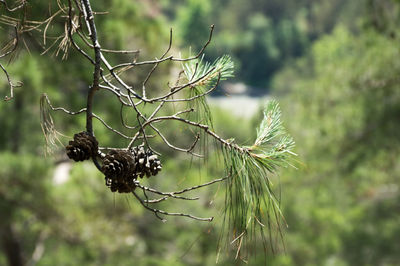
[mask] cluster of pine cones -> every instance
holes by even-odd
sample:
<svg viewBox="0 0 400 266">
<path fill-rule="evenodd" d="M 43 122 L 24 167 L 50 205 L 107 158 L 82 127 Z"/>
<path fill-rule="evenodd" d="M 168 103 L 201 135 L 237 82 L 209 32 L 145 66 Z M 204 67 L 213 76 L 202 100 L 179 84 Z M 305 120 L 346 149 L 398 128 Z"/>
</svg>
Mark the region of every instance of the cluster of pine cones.
<svg viewBox="0 0 400 266">
<path fill-rule="evenodd" d="M 129 151 L 123 150 L 115 151 L 111 151 L 104 157 L 102 170 L 105 175 L 106 184 L 113 192 L 117 191 L 120 193 L 130 193 L 135 187 L 135 180 L 139 177 L 143 178 L 146 174 L 147 177 L 154 176 L 162 169 L 161 163 L 157 156 L 153 154 L 150 150 L 145 150 L 143 146 L 138 146 Z"/>
<path fill-rule="evenodd" d="M 133 148 L 130 150 L 111 150 L 103 159 L 102 171 L 105 175 L 106 186 L 109 187 L 112 192 L 127 193 L 131 192 L 136 188 L 135 181 L 138 177 L 142 178 L 145 176 L 149 177 L 157 175 L 162 168 L 161 163 L 157 155 L 153 154 L 149 149 L 145 150 L 144 146 L 142 145 Z M 69 158 L 75 161 L 81 161 L 89 159 L 93 156 L 96 156 L 98 152 L 98 142 L 93 136 L 86 132 L 82 132 L 74 135 L 74 140 L 69 142 L 69 145 L 66 146 L 66 152 Z"/>
</svg>

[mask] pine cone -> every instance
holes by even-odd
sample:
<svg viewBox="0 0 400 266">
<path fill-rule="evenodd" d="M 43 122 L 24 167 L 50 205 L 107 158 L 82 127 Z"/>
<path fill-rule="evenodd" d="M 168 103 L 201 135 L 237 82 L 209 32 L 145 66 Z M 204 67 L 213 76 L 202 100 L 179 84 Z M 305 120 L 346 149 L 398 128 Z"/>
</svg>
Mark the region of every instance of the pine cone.
<svg viewBox="0 0 400 266">
<path fill-rule="evenodd" d="M 132 153 L 128 151 L 115 151 L 113 150 L 108 153 L 103 160 L 102 172 L 108 177 L 111 178 L 123 179 L 126 177 L 131 177 L 135 172 L 136 167 L 134 157 Z"/>
<path fill-rule="evenodd" d="M 148 158 L 149 167 L 147 168 L 149 173 L 150 174 L 154 176 L 158 174 L 159 170 L 160 172 L 162 168 L 161 161 L 159 160 L 157 155 L 150 155 Z M 148 175 L 147 175 L 148 177 L 150 176 Z"/>
<path fill-rule="evenodd" d="M 133 178 L 123 180 L 113 179 L 105 176 L 106 186 L 109 187 L 112 192 L 127 193 L 129 193 L 133 191 L 136 187 L 135 182 L 134 184 L 135 179 Z"/>
<path fill-rule="evenodd" d="M 120 193 L 128 193 L 132 191 L 135 187 L 136 173 L 136 165 L 133 154 L 128 151 L 110 151 L 105 157 L 103 161 L 102 171 L 105 175 L 106 185 L 110 188 L 112 192 L 118 191 Z"/>
<path fill-rule="evenodd" d="M 96 155 L 98 150 L 98 143 L 94 136 L 91 135 L 87 132 L 81 132 L 74 135 L 74 140 L 70 141 L 69 140 L 69 145 L 66 146 L 66 152 L 69 158 L 75 161 L 83 161 L 91 158 L 91 157 Z"/>
<path fill-rule="evenodd" d="M 141 177 L 141 178 L 143 177 L 145 173 L 144 168 L 145 162 L 147 161 L 146 154 L 144 147 L 145 146 L 139 146 L 135 147 L 131 150 L 133 155 L 134 155 L 134 159 L 136 164 L 136 175 Z"/>
<path fill-rule="evenodd" d="M 153 154 L 150 150 L 145 150 L 144 146 L 138 146 L 129 151 L 119 150 L 121 151 L 111 151 L 104 157 L 103 162 L 102 171 L 105 175 L 105 182 L 107 187 L 109 187 L 112 192 L 127 193 L 132 192 L 136 187 L 135 182 L 138 176 L 142 178 L 146 175 L 148 177 L 156 174 L 162 169 L 161 163 L 157 156 Z"/>
<path fill-rule="evenodd" d="M 133 147 L 132 152 L 135 156 L 136 168 L 136 174 L 142 178 L 143 178 L 145 174 L 147 177 L 158 175 L 157 174 L 162 168 L 161 162 L 158 158 L 158 156 L 153 154 L 151 150 L 149 150 L 145 151 L 144 146 Z"/>
</svg>

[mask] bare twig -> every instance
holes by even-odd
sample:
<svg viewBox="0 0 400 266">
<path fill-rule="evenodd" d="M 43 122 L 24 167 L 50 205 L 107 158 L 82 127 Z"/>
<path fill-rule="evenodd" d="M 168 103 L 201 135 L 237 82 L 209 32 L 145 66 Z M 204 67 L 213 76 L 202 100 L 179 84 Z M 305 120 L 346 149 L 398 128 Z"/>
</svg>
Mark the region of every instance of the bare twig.
<svg viewBox="0 0 400 266">
<path fill-rule="evenodd" d="M 88 109 L 84 108 L 76 112 L 70 111 L 62 107 L 54 107 L 51 103 L 47 95 L 44 95 L 45 98 L 48 104 L 53 111 L 62 111 L 67 114 L 71 115 L 75 115 L 80 114 L 86 112 L 86 110 Z M 128 139 L 132 139 L 134 137 L 129 137 L 108 125 L 102 118 L 94 113 L 92 113 L 93 117 L 95 118 L 103 124 L 106 128 L 115 133 L 119 135 L 124 138 Z"/>
<path fill-rule="evenodd" d="M 242 153 L 246 153 L 249 152 L 245 149 L 231 142 L 229 142 L 225 140 L 219 136 L 214 132 L 210 130 L 208 125 L 201 124 L 193 121 L 176 116 L 160 116 L 147 121 L 147 122 L 143 124 L 143 127 L 149 126 L 152 127 L 152 123 L 157 122 L 155 121 L 170 120 L 175 120 L 180 121 L 189 125 L 191 125 L 202 129 L 208 134 L 215 138 L 218 141 L 224 145 L 230 148 L 233 148 L 237 150 Z"/>
<path fill-rule="evenodd" d="M 26 1 L 22 1 L 20 4 L 12 8 L 8 6 L 7 2 L 4 0 L 0 0 L 0 4 L 1 2 L 5 7 L 8 12 L 13 12 L 22 8 L 26 3 Z"/>
<path fill-rule="evenodd" d="M 169 196 L 165 196 L 163 197 L 162 197 L 158 199 L 149 200 L 147 199 L 143 201 L 146 203 L 158 203 L 166 200 L 170 198 Z M 185 197 L 179 197 L 179 199 L 186 200 L 197 200 L 200 198 L 198 197 L 193 198 Z"/>
<path fill-rule="evenodd" d="M 22 85 L 22 82 L 17 82 L 16 84 L 12 83 L 11 79 L 7 71 L 1 63 L 0 62 L 0 67 L 5 74 L 10 88 L 10 96 L 6 96 L 4 97 L 4 101 L 8 101 L 14 98 L 14 88 L 23 86 Z"/>
<path fill-rule="evenodd" d="M 120 64 L 113 67 L 114 70 L 121 67 L 130 66 L 150 65 L 161 63 L 168 60 L 172 61 L 181 62 L 190 61 L 198 58 L 202 55 L 204 51 L 211 41 L 214 29 L 214 25 L 211 25 L 210 31 L 209 38 L 207 41 L 198 53 L 197 55 L 187 58 L 180 58 L 172 56 L 167 57 L 165 58 L 148 61 L 138 62 L 133 62 Z"/>
<path fill-rule="evenodd" d="M 194 153 L 189 149 L 191 148 L 186 149 L 177 147 L 169 142 L 165 136 L 161 133 L 159 129 L 156 128 L 153 124 L 149 124 L 149 125 L 161 138 L 166 145 L 172 149 L 178 151 L 188 153 L 196 157 L 203 158 L 203 156 L 199 154 L 195 153 Z"/>
<path fill-rule="evenodd" d="M 145 98 L 146 98 L 146 84 L 157 67 L 158 67 L 159 63 L 155 63 L 153 67 L 149 72 L 147 76 L 143 82 L 142 87 L 142 97 Z M 170 30 L 170 38 L 169 45 L 167 49 L 164 53 L 160 58 L 161 59 L 162 59 L 167 55 L 170 50 L 172 46 L 172 27 Z"/>
<path fill-rule="evenodd" d="M 84 51 L 77 45 L 73 38 L 73 24 L 72 5 L 71 0 L 68 0 L 69 7 L 68 24 L 68 33 L 69 39 L 71 42 L 74 48 L 86 58 L 94 65 L 96 64 L 94 60 Z M 77 26 L 74 27 L 77 28 Z"/>
<path fill-rule="evenodd" d="M 10 96 L 5 96 L 3 100 L 8 101 L 14 98 L 14 88 L 23 86 L 22 85 L 22 82 L 18 82 L 14 84 L 11 79 L 9 74 L 5 67 L 0 63 L 0 67 L 6 76 L 7 80 L 10 90 Z M 13 39 L 13 47 L 9 50 L 3 54 L 0 55 L 0 58 L 6 57 L 15 51 L 18 45 L 19 38 L 18 37 L 18 30 L 16 26 L 14 28 L 15 32 L 15 36 Z M 6 6 L 7 9 L 7 7 L 6 2 L 4 2 Z"/>
<path fill-rule="evenodd" d="M 151 211 L 156 215 L 161 214 L 169 216 L 178 216 L 187 217 L 195 220 L 202 221 L 206 221 L 211 222 L 213 219 L 213 217 L 205 218 L 197 217 L 189 214 L 181 213 L 172 213 L 157 209 L 152 208 L 146 205 L 146 203 L 133 191 L 132 190 L 132 194 L 136 197 L 143 207 L 150 211 Z M 163 219 L 161 220 L 165 221 L 167 220 Z M 157 217 L 161 218 L 158 216 L 157 216 Z"/>
<path fill-rule="evenodd" d="M 140 53 L 140 50 L 119 50 L 107 49 L 101 48 L 101 51 L 107 53 L 125 54 L 135 54 L 135 55 Z M 82 41 L 89 47 L 92 49 L 94 48 L 92 44 L 91 45 L 80 31 L 77 31 L 78 35 L 80 36 Z"/>
<path fill-rule="evenodd" d="M 226 177 L 222 178 L 216 179 L 206 183 L 199 185 L 183 189 L 183 190 L 172 192 L 162 192 L 155 189 L 149 188 L 142 185 L 138 182 L 138 181 L 134 184 L 138 187 L 146 191 L 148 191 L 156 194 L 170 197 L 175 198 L 181 199 L 181 197 L 180 196 L 176 196 L 190 191 L 191 191 L 204 187 L 211 185 L 215 183 L 221 182 L 227 179 L 229 177 Z"/>
</svg>

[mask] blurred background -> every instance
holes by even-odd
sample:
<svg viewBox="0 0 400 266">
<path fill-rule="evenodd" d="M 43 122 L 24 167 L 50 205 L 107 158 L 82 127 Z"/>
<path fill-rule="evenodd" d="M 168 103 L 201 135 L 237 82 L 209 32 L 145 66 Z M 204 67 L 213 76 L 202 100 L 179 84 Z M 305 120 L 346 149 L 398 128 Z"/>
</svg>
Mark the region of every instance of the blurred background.
<svg viewBox="0 0 400 266">
<path fill-rule="evenodd" d="M 400 265 L 400 0 L 174 0 L 110 0 L 92 2 L 95 11 L 107 11 L 95 17 L 102 46 L 111 49 L 141 49 L 140 60 L 159 57 L 168 46 L 169 28 L 174 28 L 173 53 L 198 51 L 208 38 L 210 24 L 216 24 L 214 38 L 205 53 L 205 60 L 212 61 L 224 54 L 231 55 L 235 63 L 235 77 L 221 84 L 216 93 L 209 98 L 216 131 L 226 138 L 234 138 L 239 145 L 254 142 L 256 128 L 262 117 L 262 108 L 271 96 L 280 102 L 285 126 L 295 139 L 299 162 L 296 169 L 282 169 L 276 189 L 280 191 L 283 211 L 288 227 L 284 233 L 285 248 L 281 243 L 275 255 L 269 252 L 265 261 L 262 247 L 254 246 L 258 254 L 248 260 L 248 265 L 386 265 Z M 195 203 L 167 201 L 160 206 L 169 211 L 188 211 L 199 216 L 216 216 L 214 223 L 205 223 L 182 218 L 167 217 L 167 222 L 163 223 L 141 207 L 132 195 L 114 195 L 104 184 L 104 177 L 89 163 L 72 163 L 66 159 L 62 146 L 47 155 L 39 118 L 39 98 L 41 93 L 47 93 L 55 105 L 78 111 L 86 105 L 85 93 L 92 77 L 92 67 L 72 48 L 67 55 L 55 46 L 43 55 L 43 41 L 27 34 L 22 36 L 16 54 L 2 59 L 13 80 L 23 81 L 24 86 L 15 90 L 15 98 L 10 102 L 0 102 L 0 265 L 214 265 L 217 257 L 217 243 L 221 229 L 224 186 L 217 185 L 194 192 L 201 200 Z M 211 151 L 206 164 L 169 150 L 159 143 L 162 152 L 163 171 L 147 181 L 149 185 L 168 191 L 202 183 L 224 175 L 218 157 Z M 74 133 L 84 130 L 85 116 L 70 117 L 54 113 L 55 127 L 64 135 L 59 138 L 64 146 Z M 118 128 L 120 104 L 107 93 L 98 93 L 94 110 Z M 159 69 L 149 86 L 156 91 L 163 90 L 178 66 L 167 63 Z M 56 5 L 55 0 L 30 2 L 29 15 L 37 20 L 46 17 Z M 95 134 L 104 146 L 122 146 L 128 144 L 97 124 Z M 185 147 L 191 140 L 180 127 L 165 127 L 165 135 Z M 13 29 L 0 23 L 2 48 L 13 33 Z M 243 265 L 223 252 L 219 259 L 219 265 Z M 9 94 L 6 77 L 0 73 L 0 93 L 2 97 Z M 141 80 L 149 69 L 138 69 L 130 79 L 132 84 Z M 54 20 L 48 33 L 63 31 L 64 24 Z M 127 57 L 111 56 L 112 63 L 124 61 Z M 10 15 L 0 5 L 0 16 Z"/>
</svg>

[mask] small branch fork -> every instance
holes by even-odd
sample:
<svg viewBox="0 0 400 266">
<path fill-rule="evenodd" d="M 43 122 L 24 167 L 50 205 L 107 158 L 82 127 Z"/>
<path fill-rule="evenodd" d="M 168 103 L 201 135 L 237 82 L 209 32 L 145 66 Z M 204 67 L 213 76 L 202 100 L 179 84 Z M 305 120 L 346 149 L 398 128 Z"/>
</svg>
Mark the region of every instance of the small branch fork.
<svg viewBox="0 0 400 266">
<path fill-rule="evenodd" d="M 104 49 L 99 42 L 98 33 L 95 22 L 95 14 L 92 9 L 90 0 L 68 0 L 66 7 L 60 7 L 60 12 L 65 15 L 66 32 L 64 37 L 67 41 L 93 68 L 93 74 L 92 83 L 88 89 L 86 107 L 74 113 L 62 107 L 54 107 L 47 96 L 43 96 L 52 111 L 61 111 L 69 115 L 86 114 L 86 131 L 94 137 L 93 119 L 97 120 L 107 129 L 122 138 L 129 140 L 129 144 L 123 148 L 102 147 L 97 155 L 93 155 L 92 159 L 96 167 L 101 171 L 101 159 L 105 156 L 104 152 L 111 150 L 130 150 L 139 140 L 155 153 L 150 144 L 152 137 L 160 138 L 164 144 L 173 150 L 186 153 L 192 156 L 203 157 L 195 152 L 200 139 L 200 134 L 195 132 L 193 140 L 188 147 L 178 147 L 169 140 L 158 126 L 159 123 L 173 120 L 181 122 L 192 128 L 197 128 L 197 131 L 203 131 L 226 147 L 236 149 L 241 152 L 247 152 L 247 150 L 225 140 L 209 129 L 209 126 L 184 118 L 190 113 L 197 112 L 194 108 L 175 111 L 175 114 L 167 115 L 168 111 L 165 107 L 171 104 L 175 107 L 180 107 L 181 102 L 190 104 L 204 97 L 217 88 L 221 78 L 221 73 L 213 67 L 201 75 L 197 75 L 197 65 L 192 77 L 181 78 L 182 72 L 173 86 L 168 85 L 165 91 L 160 93 L 161 95 L 149 97 L 147 92 L 150 88 L 149 81 L 160 65 L 168 61 L 181 63 L 199 59 L 211 41 L 215 26 L 211 26 L 209 37 L 196 55 L 185 58 L 169 55 L 173 44 L 173 31 L 170 31 L 168 46 L 158 59 L 143 61 L 137 61 L 139 51 Z M 139 190 L 131 191 L 134 196 L 144 208 L 152 212 L 159 218 L 164 221 L 161 216 L 181 216 L 202 221 L 212 221 L 213 218 L 202 218 L 182 213 L 172 213 L 151 207 L 170 198 L 182 200 L 198 200 L 197 196 L 193 198 L 184 196 L 182 194 L 226 180 L 228 177 L 213 180 L 204 184 L 173 192 L 163 192 L 144 186 L 136 180 L 136 188 L 142 191 L 144 195 L 139 195 Z M 100 116 L 94 113 L 93 106 L 97 93 L 109 92 L 121 103 L 120 118 L 121 126 L 126 134 L 112 127 Z M 122 78 L 121 74 L 130 69 L 135 69 L 142 66 L 152 66 L 142 82 L 135 84 L 130 84 Z M 108 55 L 116 53 L 134 57 L 128 62 L 112 65 L 108 59 Z M 191 91 L 200 84 L 204 84 L 210 79 L 210 75 L 217 79 L 213 86 L 194 96 Z M 123 110 L 128 109 L 127 115 L 136 121 L 133 127 L 124 121 Z M 155 107 L 150 115 L 144 113 L 144 105 Z M 146 193 L 157 194 L 159 198 L 149 199 Z M 76 38 L 80 40 L 78 45 Z"/>
<path fill-rule="evenodd" d="M 136 197 L 143 207 L 152 212 L 156 215 L 155 216 L 164 222 L 167 220 L 159 216 L 159 214 L 170 216 L 181 216 L 190 218 L 195 220 L 212 222 L 213 217 L 206 218 L 202 218 L 194 216 L 189 214 L 181 213 L 172 213 L 150 207 L 149 208 L 149 204 L 162 202 L 170 198 L 185 200 L 196 200 L 200 198 L 190 198 L 178 195 L 181 194 L 214 184 L 215 183 L 221 182 L 227 179 L 227 177 L 221 178 L 199 185 L 187 188 L 180 191 L 172 192 L 161 192 L 157 190 L 143 186 L 137 180 L 136 186 L 142 189 L 143 193 L 147 199 L 146 191 L 159 195 L 163 195 L 163 197 L 156 199 L 150 200 L 148 199 L 144 200 L 134 191 L 132 191 L 133 195 Z"/>
<path fill-rule="evenodd" d="M 11 79 L 9 74 L 5 67 L 0 63 L 0 67 L 6 76 L 7 80 L 10 90 L 10 96 L 6 96 L 4 97 L 4 101 L 8 101 L 14 98 L 14 88 L 23 86 L 22 85 L 22 82 L 17 82 L 14 84 Z M 3 54 L 0 54 L 0 59 L 9 55 L 15 51 L 18 45 L 19 38 L 18 37 L 18 32 L 17 27 L 14 27 L 15 31 L 15 36 L 12 41 L 13 43 L 13 45 L 11 49 L 7 51 Z M 8 10 L 6 3 L 6 9 Z M 2 3 L 1 0 L 0 3 Z"/>
</svg>

